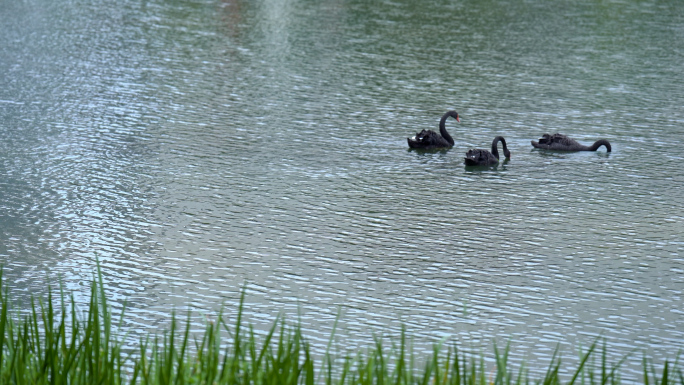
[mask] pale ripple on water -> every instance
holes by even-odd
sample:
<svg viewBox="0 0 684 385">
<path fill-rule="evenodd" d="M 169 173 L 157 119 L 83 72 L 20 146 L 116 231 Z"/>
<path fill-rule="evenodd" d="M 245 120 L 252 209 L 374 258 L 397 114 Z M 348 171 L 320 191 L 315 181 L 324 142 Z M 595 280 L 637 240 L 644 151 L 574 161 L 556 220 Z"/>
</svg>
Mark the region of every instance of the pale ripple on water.
<svg viewBox="0 0 684 385">
<path fill-rule="evenodd" d="M 599 5 L 590 2 L 503 4 L 493 8 L 474 2 L 440 5 L 328 3 L 314 6 L 290 2 L 178 3 L 67 4 L 11 3 L 0 5 L 0 63 L 0 255 L 11 289 L 19 295 L 43 292 L 46 271 L 57 276 L 84 302 L 96 257 L 100 259 L 116 310 L 128 299 L 131 329 L 142 333 L 167 322 L 170 309 L 193 305 L 205 317 L 223 304 L 233 318 L 240 288 L 248 282 L 246 315 L 262 331 L 281 312 L 299 319 L 316 347 L 322 349 L 340 310 L 342 350 L 369 345 L 373 333 L 397 335 L 404 324 L 419 349 L 450 335 L 475 350 L 489 350 L 493 339 L 513 341 L 514 359 L 528 358 L 544 367 L 559 342 L 568 359 L 598 336 L 607 336 L 610 356 L 618 358 L 635 347 L 645 349 L 656 359 L 671 358 L 682 345 L 683 229 L 681 184 L 682 136 L 682 7 L 679 3 Z M 447 123 L 457 143 L 451 151 L 425 153 L 407 150 L 405 138 L 424 128 L 435 129 L 443 111 L 457 108 L 464 121 Z M 564 132 L 584 143 L 609 137 L 614 152 L 562 154 L 532 150 L 529 142 L 544 133 Z M 464 170 L 462 156 L 469 147 L 487 148 L 496 134 L 505 136 L 513 154 L 511 161 L 489 170 Z"/>
</svg>

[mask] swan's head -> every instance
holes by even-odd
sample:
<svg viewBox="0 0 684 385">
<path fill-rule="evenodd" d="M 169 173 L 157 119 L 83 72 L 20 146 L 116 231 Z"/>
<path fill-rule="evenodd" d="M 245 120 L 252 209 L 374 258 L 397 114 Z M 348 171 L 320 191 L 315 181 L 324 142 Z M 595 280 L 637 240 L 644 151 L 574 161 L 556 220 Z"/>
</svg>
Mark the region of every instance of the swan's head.
<svg viewBox="0 0 684 385">
<path fill-rule="evenodd" d="M 509 150 L 508 149 L 504 149 L 504 152 L 505 158 L 509 159 L 511 158 L 511 154 Z"/>
<path fill-rule="evenodd" d="M 449 115 L 456 119 L 459 123 L 460 121 L 460 119 L 459 114 L 455 111 L 449 111 Z"/>
</svg>

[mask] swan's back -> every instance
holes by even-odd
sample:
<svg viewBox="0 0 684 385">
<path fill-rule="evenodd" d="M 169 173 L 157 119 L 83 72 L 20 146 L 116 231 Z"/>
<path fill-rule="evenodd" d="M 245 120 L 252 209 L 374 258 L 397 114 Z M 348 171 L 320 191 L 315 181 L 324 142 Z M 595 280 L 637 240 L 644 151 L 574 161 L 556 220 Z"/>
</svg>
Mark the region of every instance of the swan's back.
<svg viewBox="0 0 684 385">
<path fill-rule="evenodd" d="M 408 144 L 410 148 L 432 149 L 437 148 L 444 148 L 451 147 L 451 144 L 445 140 L 442 136 L 431 130 L 423 130 L 418 133 L 412 138 L 407 138 Z"/>
<path fill-rule="evenodd" d="M 482 149 L 471 149 L 466 153 L 466 157 L 464 158 L 466 166 L 480 166 L 497 164 L 500 161 L 490 151 Z"/>
<path fill-rule="evenodd" d="M 545 134 L 540 138 L 538 142 L 534 141 L 531 142 L 534 147 L 537 148 L 550 150 L 569 151 L 581 151 L 586 149 L 586 146 L 582 145 L 575 140 L 567 136 L 562 134 L 557 133 L 552 135 Z"/>
</svg>

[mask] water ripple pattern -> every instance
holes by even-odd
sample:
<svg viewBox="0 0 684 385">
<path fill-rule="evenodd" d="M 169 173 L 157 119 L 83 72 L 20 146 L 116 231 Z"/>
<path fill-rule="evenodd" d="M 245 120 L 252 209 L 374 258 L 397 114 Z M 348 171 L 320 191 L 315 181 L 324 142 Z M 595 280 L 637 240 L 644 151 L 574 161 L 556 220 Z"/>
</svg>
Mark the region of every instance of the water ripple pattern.
<svg viewBox="0 0 684 385">
<path fill-rule="evenodd" d="M 644 349 L 656 359 L 669 357 L 683 346 L 684 226 L 681 162 L 684 158 L 684 5 L 677 1 L 647 3 L 543 2 L 337 2 L 209 0 L 100 3 L 38 0 L 0 3 L 0 260 L 12 290 L 19 296 L 44 293 L 46 281 L 58 278 L 83 301 L 98 258 L 117 310 L 128 299 L 131 329 L 142 332 L 167 323 L 172 310 L 190 306 L 207 315 L 224 305 L 233 318 L 241 287 L 248 285 L 246 316 L 260 329 L 267 327 L 281 311 L 292 319 L 299 317 L 315 347 L 324 348 L 336 316 L 341 311 L 341 340 L 348 349 L 370 344 L 373 334 L 397 335 L 404 324 L 420 350 L 445 337 L 484 351 L 495 341 L 512 341 L 515 358 L 547 363 L 557 343 L 571 357 L 577 347 L 604 335 L 616 360 L 634 348 Z M 409 151 L 405 138 L 423 129 L 436 129 L 441 115 L 450 108 L 459 111 L 463 122 L 446 122 L 456 144 L 450 151 Z M 587 145 L 602 137 L 611 141 L 613 152 L 550 153 L 532 149 L 530 141 L 559 131 Z M 496 134 L 506 137 L 513 158 L 490 169 L 465 169 L 462 157 L 470 147 L 488 148 Z"/>
</svg>

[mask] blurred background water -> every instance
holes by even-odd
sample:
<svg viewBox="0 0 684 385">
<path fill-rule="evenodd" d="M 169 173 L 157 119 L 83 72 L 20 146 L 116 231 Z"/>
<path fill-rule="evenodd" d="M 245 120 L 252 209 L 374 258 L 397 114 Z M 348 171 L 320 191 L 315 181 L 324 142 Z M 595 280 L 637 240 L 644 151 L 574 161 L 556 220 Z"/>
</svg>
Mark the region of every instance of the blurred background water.
<svg viewBox="0 0 684 385">
<path fill-rule="evenodd" d="M 444 338 L 488 353 L 494 341 L 511 341 L 513 357 L 543 369 L 558 343 L 567 359 L 601 335 L 607 338 L 609 357 L 615 361 L 635 348 L 660 362 L 684 347 L 684 210 L 682 169 L 684 134 L 684 6 L 680 1 L 423 1 L 183 0 L 159 1 L 25 0 L 0 2 L 0 256 L 6 284 L 18 298 L 45 293 L 46 281 L 60 281 L 83 302 L 99 258 L 115 309 L 128 302 L 128 327 L 138 332 L 154 331 L 168 322 L 170 311 L 191 306 L 201 314 L 213 314 L 221 305 L 234 318 L 241 288 L 247 284 L 246 316 L 260 331 L 269 327 L 279 313 L 300 321 L 315 349 L 322 350 L 340 312 L 339 350 L 369 346 L 374 335 L 398 335 L 403 324 L 419 351 Z M 450 151 L 422 152 L 408 150 L 406 138 L 425 128 L 436 130 L 441 115 L 450 108 L 459 111 L 463 122 L 446 122 L 456 144 Z M 604 137 L 612 143 L 612 153 L 547 153 L 532 149 L 529 141 L 559 131 L 587 144 Z M 505 136 L 512 154 L 510 162 L 485 170 L 465 170 L 462 156 L 471 147 L 487 148 L 496 134 Z M 622 376 L 639 378 L 640 353 Z"/>
</svg>

